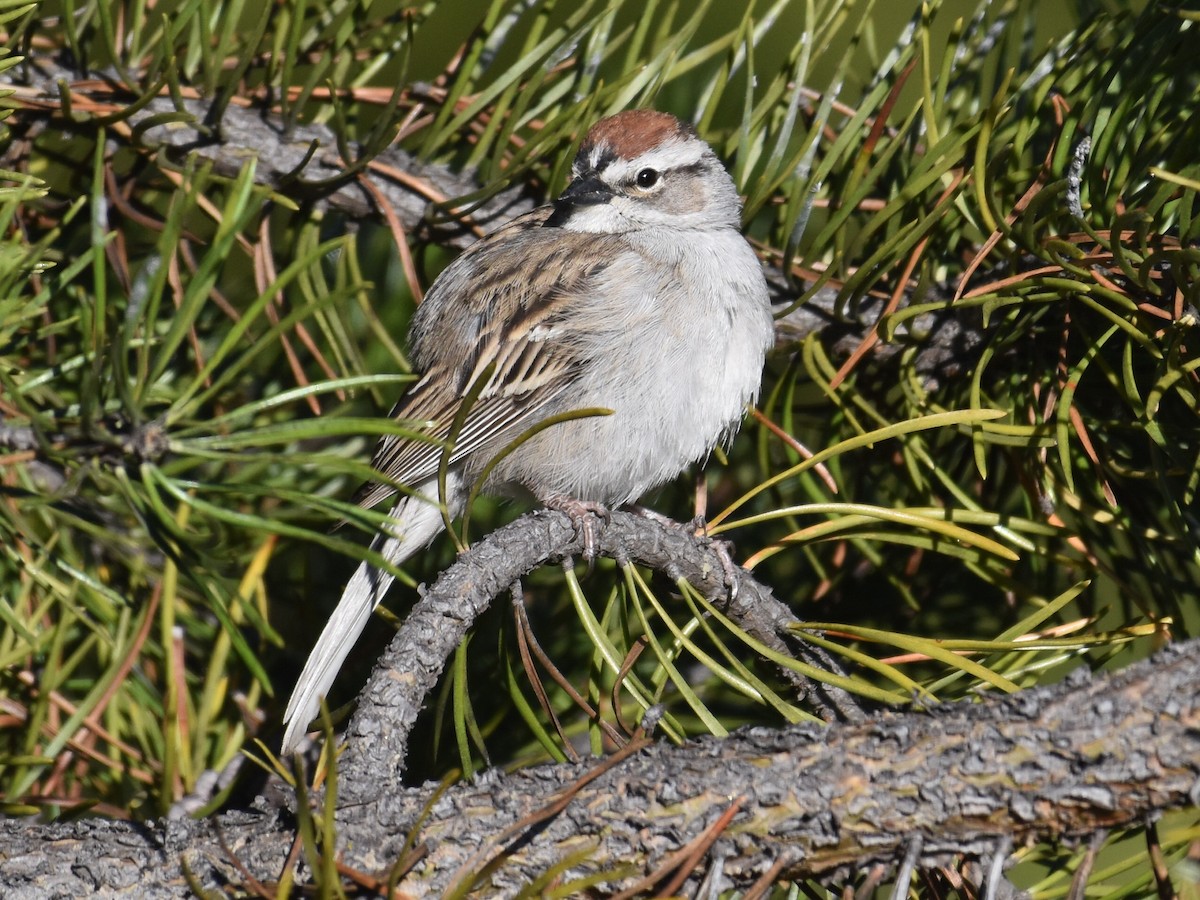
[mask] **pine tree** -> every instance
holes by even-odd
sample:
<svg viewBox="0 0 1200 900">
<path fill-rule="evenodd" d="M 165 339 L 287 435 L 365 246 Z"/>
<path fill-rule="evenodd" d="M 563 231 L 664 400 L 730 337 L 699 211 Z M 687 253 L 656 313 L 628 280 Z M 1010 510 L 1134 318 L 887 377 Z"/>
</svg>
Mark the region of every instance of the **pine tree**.
<svg viewBox="0 0 1200 900">
<path fill-rule="evenodd" d="M 723 890 L 839 892 L 920 877 L 916 891 L 941 897 L 1000 876 L 1037 896 L 1195 891 L 1195 796 L 1179 790 L 1197 732 L 1195 647 L 1151 654 L 1200 630 L 1198 354 L 1200 123 L 1193 11 L 1089 2 L 1048 14 L 1029 1 L 883 5 L 843 0 L 707 3 L 421 2 L 0 4 L 5 116 L 0 137 L 0 787 L 6 812 L 55 824 L 3 823 L 9 839 L 60 836 L 84 813 L 121 821 L 244 808 L 264 780 L 293 783 L 306 859 L 295 877 L 328 885 L 350 876 L 331 851 L 351 802 L 432 803 L 398 786 L 452 778 L 505 769 L 554 762 L 560 775 L 660 760 L 671 778 L 749 740 L 737 727 L 755 724 L 799 752 L 889 709 L 911 730 L 936 717 L 1014 716 L 1023 696 L 1041 715 L 1073 704 L 1105 737 L 1094 756 L 1163 748 L 1168 721 L 1182 760 L 1099 798 L 1093 769 L 1027 830 L 865 829 L 834 854 L 792 847 L 761 869 L 736 869 L 755 799 L 705 807 L 667 844 L 613 859 L 598 838 L 563 843 L 557 865 L 521 867 L 556 808 L 499 836 L 491 854 L 456 856 L 415 824 L 380 849 L 402 884 L 495 891 L 695 891 L 706 875 Z M 648 503 L 680 522 L 703 510 L 709 537 L 733 541 L 749 573 L 730 603 L 706 541 L 664 525 L 614 515 L 594 571 L 553 565 L 576 547 L 564 520 L 482 497 L 444 540 L 407 567 L 389 605 L 404 625 L 390 657 L 415 685 L 399 713 L 386 674 L 371 675 L 341 760 L 310 759 L 307 773 L 273 757 L 283 702 L 312 641 L 384 513 L 352 504 L 379 435 L 417 430 L 385 415 L 413 375 L 402 340 L 409 317 L 437 271 L 477 236 L 562 189 L 580 133 L 601 115 L 645 105 L 689 119 L 731 167 L 777 303 L 777 336 L 760 403 L 731 449 Z M 1151 724 L 1100 707 L 1107 689 L 1078 680 L 1087 671 L 1117 671 L 1112 700 L 1159 679 Z M 396 627 L 379 616 L 331 701 L 352 702 Z M 294 822 L 260 823 L 264 859 Z M 205 859 L 195 884 L 212 886 L 225 860 Z M 429 624 L 454 609 L 471 611 L 455 626 Z M 648 715 L 657 725 L 651 750 L 637 725 Z M 1011 757 L 983 774 L 1013 778 Z M 1087 850 L 1055 842 L 1090 836 Z"/>
</svg>

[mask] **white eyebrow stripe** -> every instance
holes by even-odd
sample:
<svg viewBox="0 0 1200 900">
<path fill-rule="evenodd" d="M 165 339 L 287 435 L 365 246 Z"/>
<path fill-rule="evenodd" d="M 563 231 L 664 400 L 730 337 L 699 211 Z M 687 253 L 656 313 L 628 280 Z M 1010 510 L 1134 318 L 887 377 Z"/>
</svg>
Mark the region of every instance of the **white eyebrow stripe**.
<svg viewBox="0 0 1200 900">
<path fill-rule="evenodd" d="M 662 171 L 688 167 L 700 162 L 706 152 L 706 146 L 700 141 L 675 138 L 633 159 L 618 158 L 612 159 L 606 170 L 607 180 L 614 181 L 632 177 L 643 168 L 652 168 Z"/>
</svg>

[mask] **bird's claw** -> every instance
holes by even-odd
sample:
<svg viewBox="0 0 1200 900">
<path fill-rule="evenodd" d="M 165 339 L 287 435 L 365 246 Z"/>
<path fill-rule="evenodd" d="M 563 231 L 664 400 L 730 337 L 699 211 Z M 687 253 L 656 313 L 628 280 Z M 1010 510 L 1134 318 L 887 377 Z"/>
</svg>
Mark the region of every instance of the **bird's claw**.
<svg viewBox="0 0 1200 900">
<path fill-rule="evenodd" d="M 543 499 L 544 504 L 549 508 L 563 512 L 569 517 L 576 532 L 583 542 L 583 555 L 589 571 L 593 568 L 596 555 L 596 519 L 601 520 L 606 526 L 611 519 L 611 513 L 607 506 L 598 502 L 581 500 L 573 498 L 553 496 Z"/>
</svg>

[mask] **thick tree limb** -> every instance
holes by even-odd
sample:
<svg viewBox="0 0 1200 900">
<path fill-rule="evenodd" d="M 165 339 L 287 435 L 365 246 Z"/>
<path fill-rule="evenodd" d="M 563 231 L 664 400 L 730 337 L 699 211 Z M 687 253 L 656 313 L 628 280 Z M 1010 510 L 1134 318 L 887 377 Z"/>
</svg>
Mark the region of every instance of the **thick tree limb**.
<svg viewBox="0 0 1200 900">
<path fill-rule="evenodd" d="M 1081 838 L 1101 828 L 1140 824 L 1148 806 L 1195 804 L 1200 797 L 1200 668 L 1194 643 L 1105 679 L 1089 679 L 1085 672 L 1050 690 L 1038 689 L 978 706 L 958 704 L 926 714 L 889 714 L 860 724 L 750 730 L 727 740 L 705 739 L 677 748 L 659 743 L 579 791 L 558 818 L 518 840 L 503 830 L 570 786 L 586 767 L 543 767 L 509 776 L 490 775 L 439 802 L 420 832 L 432 849 L 422 871 L 436 875 L 434 890 L 474 852 L 473 868 L 504 850 L 510 856 L 493 886 L 510 891 L 577 848 L 594 842 L 598 855 L 575 869 L 576 874 L 630 863 L 651 872 L 670 852 L 697 836 L 736 800 L 741 808 L 711 853 L 723 861 L 724 887 L 746 886 L 782 858 L 782 878 L 815 875 L 878 861 L 896 863 L 913 837 L 921 836 L 920 865 L 947 864 L 952 854 L 986 857 L 1002 839 L 1024 842 Z M 382 821 L 402 822 L 388 816 L 391 796 L 379 804 Z M 514 794 L 527 799 L 521 807 L 510 804 Z"/>
<path fill-rule="evenodd" d="M 998 847 L 1083 837 L 1100 829 L 1140 825 L 1148 816 L 1200 802 L 1200 641 L 1190 641 L 1113 675 L 1094 679 L 1084 671 L 1053 687 L 922 711 L 885 713 L 862 722 L 748 730 L 678 746 L 655 742 L 619 762 L 540 766 L 510 774 L 492 771 L 433 800 L 435 787 L 401 787 L 399 776 L 411 721 L 458 629 L 434 618 L 468 621 L 534 558 L 550 559 L 578 550 L 577 536 L 565 515 L 544 511 L 528 515 L 476 545 L 427 592 L 421 602 L 428 622 L 400 633 L 389 652 L 402 668 L 376 673 L 353 724 L 339 770 L 338 858 L 345 867 L 383 878 L 400 857 L 411 829 L 424 855 L 399 886 L 417 896 L 442 894 L 455 881 L 495 864 L 481 895 L 505 897 L 571 856 L 563 880 L 599 873 L 613 890 L 671 876 L 669 861 L 706 834 L 715 841 L 695 871 L 683 873 L 693 888 L 705 867 L 719 888 L 747 887 L 768 871 L 776 878 L 815 877 L 833 881 L 870 864 L 894 867 L 909 854 L 922 866 L 948 864 L 957 855 L 985 860 Z M 186 820 L 143 825 L 90 821 L 41 826 L 0 821 L 0 865 L 7 897 L 98 895 L 124 890 L 152 898 L 188 895 L 185 871 L 204 887 L 278 879 L 296 827 L 285 800 L 260 800 L 257 808 L 198 822 Z M 707 591 L 723 590 L 723 576 L 710 548 L 683 531 L 633 514 L 618 513 L 598 537 L 604 553 L 671 567 Z M 744 573 L 732 615 L 770 635 L 789 615 Z M 422 635 L 437 648 L 415 659 Z M 397 738 L 384 725 L 394 716 Z"/>
<path fill-rule="evenodd" d="M 501 897 L 574 852 L 587 852 L 564 878 L 628 865 L 636 873 L 610 883 L 631 884 L 696 837 L 736 802 L 738 811 L 706 857 L 721 860 L 720 886 L 746 885 L 776 864 L 779 877 L 827 877 L 882 861 L 894 866 L 920 834 L 919 865 L 945 865 L 954 853 L 986 858 L 999 843 L 1081 838 L 1100 828 L 1136 826 L 1154 814 L 1200 802 L 1200 641 L 1190 641 L 1107 677 L 1091 678 L 1084 671 L 1050 688 L 926 711 L 885 714 L 862 723 L 741 731 L 724 740 L 700 739 L 679 747 L 654 743 L 579 789 L 557 816 L 520 826 L 597 764 L 542 766 L 506 775 L 495 771 L 449 790 L 433 804 L 417 835 L 428 854 L 399 887 L 417 896 L 439 894 L 459 870 L 476 870 L 491 859 L 499 864 L 482 895 Z M 110 895 L 120 890 L 148 898 L 188 896 L 183 866 L 204 886 L 245 881 L 230 855 L 262 882 L 277 878 L 291 842 L 291 815 L 263 806 L 209 820 L 134 825 L 96 820 L 36 826 L 16 821 L 0 821 L 0 868 L 7 898 Z M 342 864 L 384 878 L 431 795 L 432 787 L 381 790 L 372 801 L 342 808 L 338 819 Z"/>
</svg>

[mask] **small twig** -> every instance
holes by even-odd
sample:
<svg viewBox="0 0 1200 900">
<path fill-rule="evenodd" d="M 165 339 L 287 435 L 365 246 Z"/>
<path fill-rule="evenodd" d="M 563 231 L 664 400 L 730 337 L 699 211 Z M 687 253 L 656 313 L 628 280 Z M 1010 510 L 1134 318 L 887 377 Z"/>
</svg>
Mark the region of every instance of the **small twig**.
<svg viewBox="0 0 1200 900">
<path fill-rule="evenodd" d="M 275 892 L 271 891 L 253 875 L 229 845 L 221 826 L 218 821 L 213 829 L 217 841 L 229 861 L 244 879 L 241 887 L 266 900 L 276 896 Z"/>
<path fill-rule="evenodd" d="M 1004 835 L 997 842 L 989 869 L 985 889 L 984 900 L 996 900 L 1003 875 L 1004 865 L 1010 855 L 1013 843 L 1010 835 Z"/>
<path fill-rule="evenodd" d="M 1100 829 L 1093 834 L 1087 851 L 1073 875 L 1070 887 L 1067 896 L 1067 900 L 1085 900 L 1087 884 L 1090 878 L 1098 851 L 1103 846 L 1108 834 L 1107 829 Z"/>
<path fill-rule="evenodd" d="M 532 628 L 522 598 L 514 592 L 514 602 L 515 614 L 518 619 L 518 639 L 524 655 L 527 648 L 555 682 L 585 714 L 592 721 L 596 723 L 604 732 L 606 737 L 617 747 L 622 746 L 626 740 L 612 725 L 602 719 L 600 711 L 592 706 L 558 668 L 541 646 Z M 548 714 L 552 717 L 568 752 L 573 753 L 565 745 L 569 743 L 552 711 L 547 709 Z M 539 683 L 535 690 L 539 692 L 539 696 L 546 696 Z M 536 680 L 535 674 L 531 674 L 531 679 Z"/>
<path fill-rule="evenodd" d="M 781 872 L 789 860 L 786 855 L 781 855 L 773 863 L 750 887 L 742 896 L 742 900 L 759 900 L 777 881 Z M 847 900 L 852 900 L 852 896 Z"/>
<path fill-rule="evenodd" d="M 854 895 L 854 900 L 866 900 L 866 898 L 873 896 L 878 886 L 888 874 L 889 868 L 882 864 L 876 864 L 871 868 L 862 884 Z"/>
<path fill-rule="evenodd" d="M 746 801 L 746 797 L 740 795 L 726 808 L 718 819 L 696 839 L 692 843 L 690 850 L 681 862 L 675 875 L 661 891 L 666 895 L 670 896 L 678 893 L 683 884 L 718 838 L 729 826 Z"/>
<path fill-rule="evenodd" d="M 903 900 L 907 897 L 912 877 L 924 843 L 923 834 L 917 833 L 908 842 L 905 856 L 897 873 L 896 880 L 891 896 L 892 900 Z"/>
<path fill-rule="evenodd" d="M 674 896 L 719 836 L 726 830 L 746 800 L 745 796 L 739 796 L 722 812 L 721 816 L 693 840 L 667 857 L 660 866 L 648 875 L 614 896 L 610 900 L 629 900 L 657 884 L 671 871 L 676 872 L 669 882 L 656 892 L 656 896 Z"/>
<path fill-rule="evenodd" d="M 611 704 L 618 727 L 627 734 L 631 734 L 633 730 L 624 720 L 621 710 L 620 694 L 623 688 L 625 680 L 647 645 L 647 638 L 643 635 L 635 639 L 614 679 L 611 692 Z"/>
<path fill-rule="evenodd" d="M 38 450 L 40 446 L 37 435 L 33 428 L 26 426 L 15 426 L 6 424 L 0 416 L 0 447 L 10 450 L 24 453 Z"/>
<path fill-rule="evenodd" d="M 1172 883 L 1168 866 L 1163 854 L 1156 823 L 1153 819 L 1148 819 L 1145 832 L 1148 852 L 1155 879 L 1159 900 L 1175 900 L 1177 894 Z"/>
<path fill-rule="evenodd" d="M 579 762 L 580 758 L 567 738 L 561 723 L 550 702 L 548 695 L 535 667 L 530 650 L 531 629 L 525 609 L 520 585 L 517 581 L 512 588 L 512 606 L 515 623 L 518 650 L 527 681 L 534 692 L 540 706 L 550 721 L 558 737 L 564 752 L 571 762 Z"/>
</svg>

